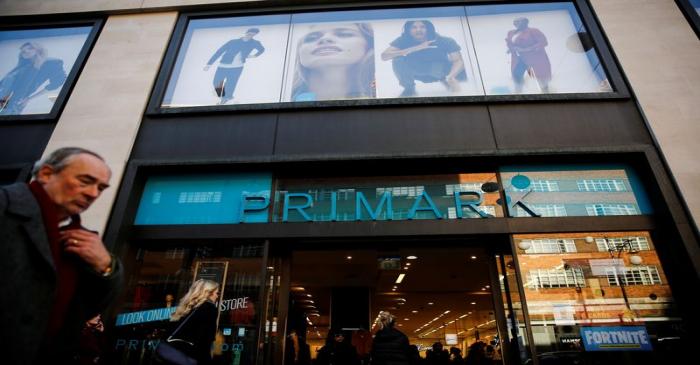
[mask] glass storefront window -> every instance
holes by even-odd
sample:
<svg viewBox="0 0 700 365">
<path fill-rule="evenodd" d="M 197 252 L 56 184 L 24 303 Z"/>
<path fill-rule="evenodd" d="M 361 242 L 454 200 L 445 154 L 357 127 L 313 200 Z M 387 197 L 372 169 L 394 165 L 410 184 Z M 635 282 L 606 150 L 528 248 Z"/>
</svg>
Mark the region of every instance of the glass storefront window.
<svg viewBox="0 0 700 365">
<path fill-rule="evenodd" d="M 650 214 L 652 210 L 642 184 L 633 170 L 625 166 L 618 165 L 582 166 L 508 166 L 501 168 L 500 177 L 507 196 L 509 217 L 531 217 L 535 216 L 548 217 L 579 216 L 640 215 Z"/>
<path fill-rule="evenodd" d="M 524 4 L 468 6 L 467 10 L 469 26 L 471 30 L 487 95 L 520 94 L 590 93 L 597 92 L 610 92 L 612 89 L 604 68 L 597 54 L 591 38 L 572 3 L 544 3 L 542 4 Z"/>
<path fill-rule="evenodd" d="M 198 106 L 242 104 L 279 102 L 290 15 L 275 15 L 273 16 L 235 17 L 203 19 L 194 19 L 189 22 L 175 65 L 168 82 L 166 93 L 161 106 L 167 108 Z"/>
<path fill-rule="evenodd" d="M 520 94 L 590 93 L 613 91 L 590 35 L 572 2 L 557 3 L 379 9 L 316 12 L 245 17 L 193 18 L 189 20 L 161 104 L 161 108 L 337 100 Z"/>
<path fill-rule="evenodd" d="M 264 244 L 172 246 L 166 249 L 148 248 L 135 248 L 133 262 L 126 263 L 131 269 L 126 280 L 126 300 L 118 309 L 114 330 L 116 337 L 113 344 L 114 359 L 123 364 L 145 364 L 154 361 L 153 352 L 159 341 L 166 337 L 175 328 L 169 320 L 179 301 L 196 279 L 208 279 L 220 283 L 219 311 L 216 340 L 213 345 L 214 359 L 223 363 L 254 364 L 256 358 L 260 316 L 262 306 L 260 302 L 264 249 Z"/>
<path fill-rule="evenodd" d="M 0 116 L 43 114 L 50 113 L 69 75 L 76 64 L 76 60 L 84 47 L 93 27 L 89 26 L 74 27 L 47 28 L 24 30 L 6 30 L 0 31 Z"/>
<path fill-rule="evenodd" d="M 378 330 L 375 320 L 382 310 L 395 316 L 395 328 L 405 334 L 412 349 L 412 361 L 418 362 L 435 357 L 447 361 L 450 355 L 458 353 L 467 358 L 470 351 L 481 351 L 492 359 L 493 364 L 503 364 L 502 339 L 498 330 L 491 292 L 488 255 L 482 249 L 462 247 L 442 247 L 432 242 L 431 248 L 389 247 L 385 246 L 380 249 L 355 249 L 295 250 L 291 255 L 290 287 L 284 360 L 284 365 L 309 364 L 341 363 L 332 352 L 338 342 L 345 342 L 352 349 L 344 353 L 350 363 L 370 364 L 370 351 L 374 345 L 373 336 Z"/>
<path fill-rule="evenodd" d="M 441 7 L 435 8 L 371 10 L 296 14 L 292 15 L 292 27 L 283 101 L 301 101 L 441 96 L 476 95 L 483 93 L 463 7 Z"/>
<path fill-rule="evenodd" d="M 321 178 L 315 179 L 279 179 L 277 187 L 273 220 L 278 222 L 313 221 L 399 220 L 418 219 L 447 219 L 503 217 L 503 209 L 497 202 L 499 198 L 498 192 L 488 188 L 492 185 L 496 185 L 496 173 L 472 173 L 468 174 L 411 176 Z"/>
<path fill-rule="evenodd" d="M 504 307 L 504 314 L 507 325 L 507 332 L 503 334 L 506 347 L 511 359 L 518 359 L 523 363 L 527 363 L 531 358 L 531 353 L 528 340 L 525 316 L 523 310 L 523 302 L 520 295 L 516 268 L 514 259 L 512 255 L 496 255 L 495 258 L 500 288 L 501 295 Z"/>
<path fill-rule="evenodd" d="M 535 347 L 541 359 L 548 358 L 586 356 L 590 359 L 611 361 L 620 357 L 614 353 L 656 351 L 655 355 L 672 356 L 680 337 L 679 327 L 681 323 L 668 282 L 651 238 L 647 231 L 633 232 L 601 232 L 515 235 L 514 240 Z"/>
</svg>

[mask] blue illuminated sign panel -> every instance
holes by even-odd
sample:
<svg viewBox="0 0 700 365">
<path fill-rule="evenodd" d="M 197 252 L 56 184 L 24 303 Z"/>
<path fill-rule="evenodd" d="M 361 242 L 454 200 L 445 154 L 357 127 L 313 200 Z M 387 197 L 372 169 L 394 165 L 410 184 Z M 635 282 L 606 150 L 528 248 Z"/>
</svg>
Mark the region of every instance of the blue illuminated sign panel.
<svg viewBox="0 0 700 365">
<path fill-rule="evenodd" d="M 580 331 L 584 346 L 586 351 L 652 351 L 651 343 L 647 332 L 645 326 L 616 326 L 612 327 L 606 326 L 600 327 L 581 327 Z"/>
</svg>

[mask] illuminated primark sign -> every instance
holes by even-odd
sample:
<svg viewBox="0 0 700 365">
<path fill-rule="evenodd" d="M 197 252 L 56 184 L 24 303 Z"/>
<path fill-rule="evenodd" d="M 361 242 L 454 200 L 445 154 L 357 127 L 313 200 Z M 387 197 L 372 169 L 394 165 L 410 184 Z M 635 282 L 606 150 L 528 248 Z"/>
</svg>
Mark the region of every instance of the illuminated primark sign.
<svg viewBox="0 0 700 365">
<path fill-rule="evenodd" d="M 182 224 L 223 224 L 289 222 L 380 221 L 392 220 L 486 218 L 503 216 L 495 173 L 360 178 L 282 179 L 274 181 L 269 173 L 249 173 L 243 174 L 199 175 L 186 177 L 170 176 L 155 176 L 150 178 L 145 187 L 135 221 L 138 225 Z"/>
<path fill-rule="evenodd" d="M 651 214 L 652 210 L 639 180 L 630 169 L 616 165 L 576 166 L 524 166 L 502 167 L 499 172 L 485 172 L 430 175 L 296 178 L 276 178 L 269 172 L 174 175 L 157 175 L 149 177 L 142 194 L 135 221 L 136 225 L 222 224 L 257 223 L 430 220 L 506 217 L 539 217 L 623 215 Z"/>
<path fill-rule="evenodd" d="M 380 216 L 386 220 L 403 219 L 410 220 L 415 219 L 420 212 L 425 212 L 431 215 L 435 219 L 443 219 L 452 209 L 457 219 L 465 218 L 464 208 L 482 218 L 493 217 L 479 209 L 484 199 L 481 191 L 454 191 L 453 196 L 453 205 L 446 211 L 441 210 L 427 191 L 423 190 L 414 199 L 406 215 L 395 215 L 393 191 L 385 191 L 377 197 L 373 197 L 374 203 L 370 202 L 365 194 L 356 190 L 353 208 L 355 220 L 377 220 Z M 291 213 L 295 213 L 306 221 L 315 221 L 308 211 L 319 204 L 310 193 L 285 193 L 282 203 L 282 222 L 289 222 Z M 269 209 L 270 205 L 269 198 L 262 196 L 241 195 L 241 214 L 242 222 L 247 213 Z M 326 203 L 325 220 L 335 221 L 339 220 L 338 191 L 331 191 L 329 199 Z M 341 211 L 346 212 L 348 208 L 341 208 Z"/>
</svg>

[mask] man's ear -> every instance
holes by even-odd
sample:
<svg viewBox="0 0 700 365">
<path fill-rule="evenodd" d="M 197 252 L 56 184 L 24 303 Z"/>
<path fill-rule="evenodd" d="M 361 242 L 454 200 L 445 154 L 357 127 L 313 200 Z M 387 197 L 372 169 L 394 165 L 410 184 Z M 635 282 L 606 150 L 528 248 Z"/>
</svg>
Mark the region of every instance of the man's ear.
<svg viewBox="0 0 700 365">
<path fill-rule="evenodd" d="M 36 179 L 39 183 L 44 184 L 48 182 L 48 181 L 55 172 L 53 168 L 51 166 L 47 165 L 43 165 L 39 170 L 36 176 Z"/>
</svg>

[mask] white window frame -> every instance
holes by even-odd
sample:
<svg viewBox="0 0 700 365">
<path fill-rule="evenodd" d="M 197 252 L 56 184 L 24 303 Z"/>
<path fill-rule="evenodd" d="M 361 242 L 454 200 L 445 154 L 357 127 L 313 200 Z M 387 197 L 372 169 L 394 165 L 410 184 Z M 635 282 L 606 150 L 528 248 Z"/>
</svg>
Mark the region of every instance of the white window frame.
<svg viewBox="0 0 700 365">
<path fill-rule="evenodd" d="M 623 192 L 628 191 L 623 179 L 585 179 L 583 180 L 578 180 L 577 182 L 578 190 L 588 192 Z"/>
</svg>

